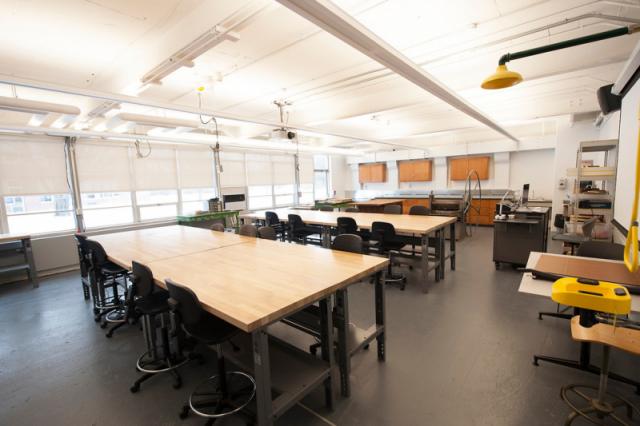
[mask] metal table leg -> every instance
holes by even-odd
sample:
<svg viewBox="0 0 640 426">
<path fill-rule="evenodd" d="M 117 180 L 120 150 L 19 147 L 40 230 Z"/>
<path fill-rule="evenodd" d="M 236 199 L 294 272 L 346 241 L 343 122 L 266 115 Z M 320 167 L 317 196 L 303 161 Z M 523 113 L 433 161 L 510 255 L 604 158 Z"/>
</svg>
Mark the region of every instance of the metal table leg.
<svg viewBox="0 0 640 426">
<path fill-rule="evenodd" d="M 376 325 L 383 327 L 383 332 L 376 337 L 377 342 L 378 360 L 381 361 L 386 361 L 386 353 L 385 340 L 386 332 L 385 293 L 385 288 L 382 272 L 377 272 L 375 276 L 375 307 Z"/>
<path fill-rule="evenodd" d="M 442 262 L 442 253 L 441 251 L 442 245 L 440 241 L 440 230 L 436 230 L 434 238 L 436 240 L 435 255 L 436 266 L 435 273 L 435 282 L 439 282 L 441 274 Z"/>
<path fill-rule="evenodd" d="M 338 332 L 338 361 L 340 369 L 341 392 L 344 397 L 350 397 L 350 373 L 351 367 L 348 343 L 347 341 L 349 325 L 348 289 L 341 289 L 336 292 L 336 316 Z"/>
<path fill-rule="evenodd" d="M 439 230 L 439 236 L 438 241 L 440 248 L 440 259 L 439 257 L 440 265 L 440 279 L 444 279 L 445 277 L 446 256 L 445 243 L 445 229 L 443 228 Z"/>
<path fill-rule="evenodd" d="M 31 244 L 31 238 L 26 238 L 22 240 L 24 252 L 25 260 L 29 266 L 28 275 L 29 279 L 32 284 L 33 288 L 38 288 L 39 284 L 34 260 L 33 256 L 33 252 Z"/>
<path fill-rule="evenodd" d="M 254 369 L 256 388 L 257 425 L 261 426 L 273 425 L 271 386 L 270 365 L 268 342 L 268 335 L 265 330 L 257 330 L 252 333 L 252 340 L 254 365 Z"/>
<path fill-rule="evenodd" d="M 321 239 L 322 247 L 326 248 L 330 248 L 331 246 L 331 226 L 323 225 L 322 228 L 322 232 Z"/>
<path fill-rule="evenodd" d="M 322 359 L 330 364 L 329 365 L 330 376 L 324 381 L 325 393 L 325 402 L 328 409 L 333 410 L 333 404 L 334 400 L 333 395 L 333 382 L 334 376 L 333 372 L 335 363 L 334 359 L 333 342 L 334 344 L 333 333 L 333 325 L 331 307 L 331 297 L 323 299 L 319 302 L 320 309 L 321 331 L 321 337 Z"/>
<path fill-rule="evenodd" d="M 422 289 L 423 293 L 428 293 L 429 287 L 428 277 L 429 271 L 429 264 L 428 245 L 429 238 L 428 234 L 423 234 L 421 240 L 422 240 L 421 245 L 421 252 L 422 272 L 423 276 L 422 283 Z"/>
<path fill-rule="evenodd" d="M 455 228 L 456 222 L 454 222 L 450 224 L 450 244 L 449 242 L 450 248 L 450 266 L 452 271 L 456 270 L 455 269 L 456 246 L 456 232 Z"/>
</svg>

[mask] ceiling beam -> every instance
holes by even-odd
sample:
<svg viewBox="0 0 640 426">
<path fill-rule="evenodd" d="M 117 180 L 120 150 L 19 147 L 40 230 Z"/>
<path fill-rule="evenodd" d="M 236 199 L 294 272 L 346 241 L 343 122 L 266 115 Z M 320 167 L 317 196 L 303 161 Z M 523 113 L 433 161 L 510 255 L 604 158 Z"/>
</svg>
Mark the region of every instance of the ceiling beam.
<svg viewBox="0 0 640 426">
<path fill-rule="evenodd" d="M 462 112 L 512 140 L 517 142 L 518 139 L 497 123 L 460 97 L 397 50 L 370 31 L 341 9 L 328 0 L 276 0 L 281 4 L 304 18 L 317 25 L 362 53 Z"/>
</svg>

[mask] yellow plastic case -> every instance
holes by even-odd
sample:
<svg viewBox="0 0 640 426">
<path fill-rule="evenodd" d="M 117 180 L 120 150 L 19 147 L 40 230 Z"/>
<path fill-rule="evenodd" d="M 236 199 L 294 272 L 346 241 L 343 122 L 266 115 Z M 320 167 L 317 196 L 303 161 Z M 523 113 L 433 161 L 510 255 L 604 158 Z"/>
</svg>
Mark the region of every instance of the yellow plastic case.
<svg viewBox="0 0 640 426">
<path fill-rule="evenodd" d="M 621 285 L 609 282 L 581 279 L 573 277 L 568 277 L 557 280 L 553 285 L 551 299 L 560 304 L 601 312 L 619 315 L 629 314 L 631 307 L 631 298 L 627 289 Z"/>
</svg>

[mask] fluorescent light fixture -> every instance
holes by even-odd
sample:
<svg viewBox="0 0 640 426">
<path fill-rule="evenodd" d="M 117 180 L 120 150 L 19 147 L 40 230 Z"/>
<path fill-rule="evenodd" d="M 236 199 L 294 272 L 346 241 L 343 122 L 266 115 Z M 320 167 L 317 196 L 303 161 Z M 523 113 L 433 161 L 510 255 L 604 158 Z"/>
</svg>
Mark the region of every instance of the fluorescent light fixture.
<svg viewBox="0 0 640 426">
<path fill-rule="evenodd" d="M 143 76 L 141 80 L 142 84 L 155 83 L 160 83 L 162 79 L 182 67 L 193 67 L 195 59 L 215 46 L 226 40 L 234 42 L 239 40 L 239 35 L 221 26 L 215 26 L 173 54 L 168 58 Z"/>
<path fill-rule="evenodd" d="M 362 53 L 462 112 L 509 138 L 517 142 L 516 137 L 452 91 L 400 52 L 370 31 L 329 0 L 276 0 L 289 9 L 345 42 Z"/>
<path fill-rule="evenodd" d="M 76 116 L 66 115 L 62 115 L 62 116 L 55 120 L 51 125 L 52 129 L 53 128 L 61 129 L 67 127 L 76 120 Z"/>
<path fill-rule="evenodd" d="M 146 91 L 155 85 L 158 86 L 162 83 L 158 82 L 154 82 L 144 83 L 136 82 L 124 88 L 123 93 L 130 96 L 138 96 Z"/>
<path fill-rule="evenodd" d="M 156 116 L 130 113 L 119 113 L 112 118 L 120 121 L 133 123 L 137 125 L 172 129 L 179 128 L 186 128 L 195 129 L 200 126 L 200 122 L 193 120 L 189 120 Z"/>
<path fill-rule="evenodd" d="M 82 111 L 75 106 L 45 102 L 36 101 L 18 98 L 6 97 L 0 97 L 0 109 L 5 110 L 35 114 L 42 114 L 55 113 L 73 115 L 79 115 Z"/>
<path fill-rule="evenodd" d="M 46 114 L 33 114 L 30 119 L 28 123 L 28 126 L 38 127 L 41 126 L 44 121 L 46 117 Z"/>
</svg>

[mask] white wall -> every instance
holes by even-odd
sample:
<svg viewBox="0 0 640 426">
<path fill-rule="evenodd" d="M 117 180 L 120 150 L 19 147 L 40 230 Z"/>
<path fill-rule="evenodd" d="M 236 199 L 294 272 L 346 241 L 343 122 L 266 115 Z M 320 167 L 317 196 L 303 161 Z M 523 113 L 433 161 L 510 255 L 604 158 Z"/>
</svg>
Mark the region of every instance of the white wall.
<svg viewBox="0 0 640 426">
<path fill-rule="evenodd" d="M 554 162 L 555 150 L 551 149 L 515 152 L 510 153 L 509 184 L 510 188 L 515 190 L 521 189 L 524 184 L 530 184 L 530 198 L 537 198 L 552 199 L 554 191 L 554 177 L 553 173 L 549 173 L 552 169 Z"/>
</svg>

